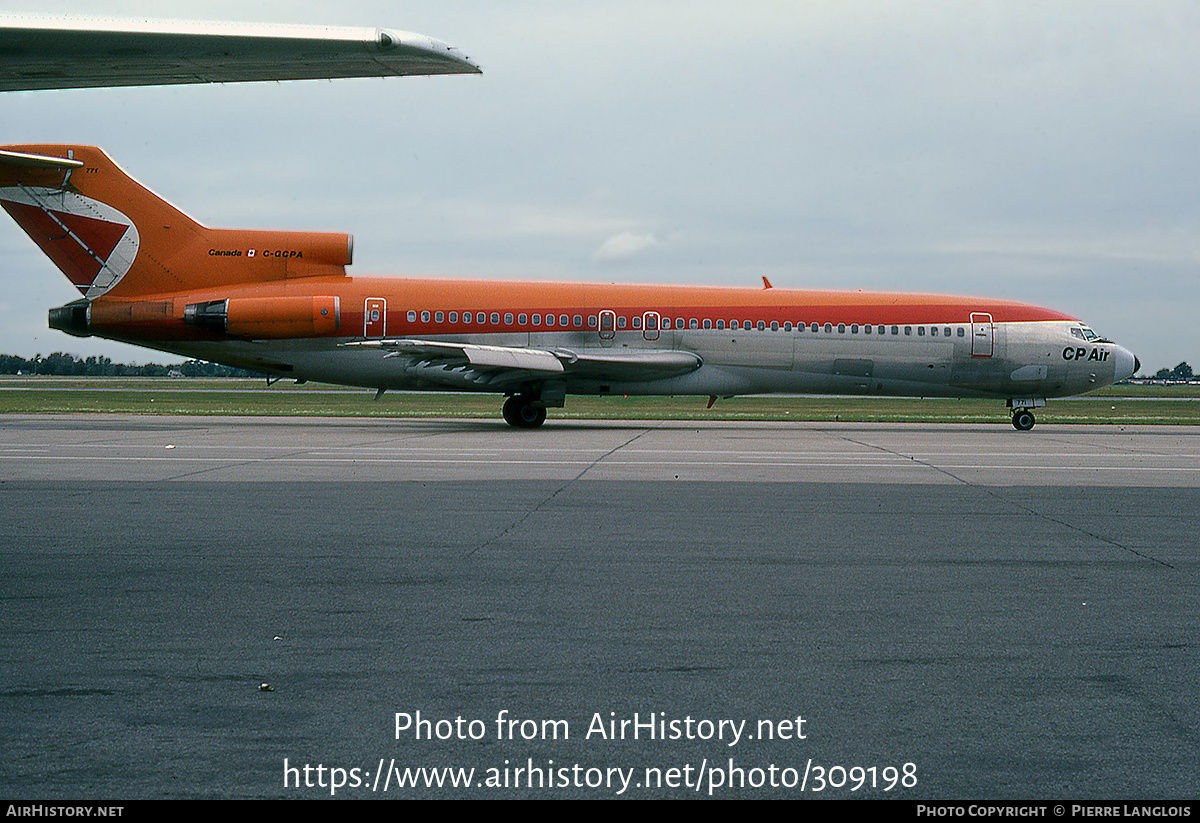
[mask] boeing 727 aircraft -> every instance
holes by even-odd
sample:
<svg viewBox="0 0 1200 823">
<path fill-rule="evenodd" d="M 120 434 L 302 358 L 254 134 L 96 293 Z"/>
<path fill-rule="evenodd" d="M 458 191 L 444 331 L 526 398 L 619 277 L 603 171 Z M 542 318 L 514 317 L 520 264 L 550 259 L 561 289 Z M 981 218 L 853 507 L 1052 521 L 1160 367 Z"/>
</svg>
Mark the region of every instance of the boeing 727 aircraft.
<svg viewBox="0 0 1200 823">
<path fill-rule="evenodd" d="M 49 326 L 79 337 L 92 335 L 298 380 L 386 389 L 491 392 L 508 396 L 502 415 L 513 426 L 532 429 L 544 423 L 547 408 L 563 407 L 567 394 L 732 396 L 741 394 L 790 393 L 992 398 L 1007 401 L 1015 428 L 1028 431 L 1046 398 L 1079 394 L 1130 377 L 1141 367 L 1134 355 L 1062 312 L 1001 300 L 915 294 L 361 277 L 348 276 L 354 243 L 348 234 L 210 229 L 202 226 L 131 179 L 98 148 L 40 144 L 0 148 L 0 203 L 81 292 L 82 298 L 49 311 Z"/>
</svg>

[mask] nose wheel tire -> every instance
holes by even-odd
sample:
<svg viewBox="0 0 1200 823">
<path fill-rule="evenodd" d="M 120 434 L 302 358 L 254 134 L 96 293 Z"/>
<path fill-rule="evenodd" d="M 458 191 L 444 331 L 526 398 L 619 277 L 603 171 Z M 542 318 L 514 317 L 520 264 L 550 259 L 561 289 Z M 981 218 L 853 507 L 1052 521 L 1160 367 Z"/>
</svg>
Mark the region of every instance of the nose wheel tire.
<svg viewBox="0 0 1200 823">
<path fill-rule="evenodd" d="M 1029 431 L 1033 428 L 1036 421 L 1033 413 L 1027 409 L 1020 409 L 1014 412 L 1012 419 L 1012 424 L 1017 430 L 1022 432 Z"/>
<path fill-rule="evenodd" d="M 502 413 L 506 422 L 513 427 L 531 429 L 539 427 L 546 421 L 546 409 L 541 406 L 536 406 L 531 398 L 520 395 L 515 395 L 504 401 Z"/>
</svg>

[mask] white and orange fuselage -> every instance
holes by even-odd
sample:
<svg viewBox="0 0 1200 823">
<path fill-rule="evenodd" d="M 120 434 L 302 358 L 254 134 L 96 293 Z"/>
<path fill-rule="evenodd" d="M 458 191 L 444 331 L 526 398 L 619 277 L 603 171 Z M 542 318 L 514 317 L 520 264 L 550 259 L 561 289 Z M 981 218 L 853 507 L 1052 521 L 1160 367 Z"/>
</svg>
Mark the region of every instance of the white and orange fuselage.
<svg viewBox="0 0 1200 823">
<path fill-rule="evenodd" d="M 203 227 L 129 178 L 98 149 L 78 146 L 19 146 L 0 150 L 0 203 L 83 293 L 81 300 L 51 311 L 51 326 L 76 335 L 94 335 L 279 376 L 380 389 L 488 391 L 511 395 L 504 416 L 515 425 L 536 425 L 569 394 L 682 394 L 720 396 L 777 392 L 998 398 L 1008 401 L 1019 429 L 1033 426 L 1029 410 L 1049 398 L 1078 394 L 1127 378 L 1138 369 L 1134 356 L 1062 312 L 1006 301 L 933 295 L 738 288 L 349 277 L 353 243 L 347 234 L 222 230 Z"/>
</svg>

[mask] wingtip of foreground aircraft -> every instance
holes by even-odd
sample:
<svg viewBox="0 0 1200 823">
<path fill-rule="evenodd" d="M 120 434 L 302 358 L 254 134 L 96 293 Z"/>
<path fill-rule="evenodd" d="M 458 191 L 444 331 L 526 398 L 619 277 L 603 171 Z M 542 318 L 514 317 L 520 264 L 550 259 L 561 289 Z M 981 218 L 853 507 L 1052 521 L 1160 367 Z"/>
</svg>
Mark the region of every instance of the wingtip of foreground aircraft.
<svg viewBox="0 0 1200 823">
<path fill-rule="evenodd" d="M 481 74 L 482 70 L 478 64 L 459 49 L 445 42 L 423 35 L 391 29 L 382 28 L 377 30 L 376 42 L 380 50 L 385 52 L 407 48 L 419 54 L 425 54 L 439 65 L 442 70 L 428 73 L 453 74 Z"/>
<path fill-rule="evenodd" d="M 1009 301 L 957 296 L 765 289 L 350 277 L 351 236 L 339 233 L 208 229 L 143 188 L 99 149 L 82 145 L 0 146 L 0 204 L 81 292 L 82 298 L 50 312 L 50 326 L 76 336 L 98 336 L 287 378 L 388 390 L 489 392 L 504 396 L 503 417 L 516 428 L 537 428 L 546 420 L 546 409 L 563 407 L 568 394 L 729 396 L 774 393 L 983 398 L 1005 401 L 1017 430 L 1028 431 L 1048 398 L 1082 394 L 1130 377 L 1141 367 L 1137 357 L 1063 312 Z"/>
<path fill-rule="evenodd" d="M 0 14 L 0 92 L 81 88 L 447 74 L 479 74 L 480 67 L 457 48 L 435 38 L 391 28 L 382 28 L 87 17 L 39 14 Z"/>
</svg>

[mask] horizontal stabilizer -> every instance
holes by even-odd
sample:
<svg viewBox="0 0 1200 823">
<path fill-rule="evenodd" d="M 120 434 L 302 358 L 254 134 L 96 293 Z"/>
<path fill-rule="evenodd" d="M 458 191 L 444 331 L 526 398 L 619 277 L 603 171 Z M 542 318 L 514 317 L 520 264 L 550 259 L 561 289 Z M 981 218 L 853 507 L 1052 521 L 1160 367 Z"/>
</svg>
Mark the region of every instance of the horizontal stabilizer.
<svg viewBox="0 0 1200 823">
<path fill-rule="evenodd" d="M 0 150 L 0 166 L 7 166 L 15 168 L 36 169 L 70 169 L 82 167 L 84 164 L 80 161 L 59 157 L 39 155 L 4 150 Z"/>
</svg>

